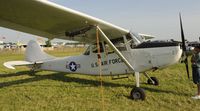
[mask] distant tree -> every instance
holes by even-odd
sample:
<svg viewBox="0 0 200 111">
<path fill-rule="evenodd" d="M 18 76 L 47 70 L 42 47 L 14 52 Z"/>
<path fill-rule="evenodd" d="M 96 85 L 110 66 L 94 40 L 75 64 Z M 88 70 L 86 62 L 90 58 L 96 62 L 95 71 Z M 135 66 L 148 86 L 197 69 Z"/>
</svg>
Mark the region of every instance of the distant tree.
<svg viewBox="0 0 200 111">
<path fill-rule="evenodd" d="M 52 46 L 50 41 L 52 41 L 48 39 L 45 43 L 46 43 L 46 47 L 51 47 Z"/>
</svg>

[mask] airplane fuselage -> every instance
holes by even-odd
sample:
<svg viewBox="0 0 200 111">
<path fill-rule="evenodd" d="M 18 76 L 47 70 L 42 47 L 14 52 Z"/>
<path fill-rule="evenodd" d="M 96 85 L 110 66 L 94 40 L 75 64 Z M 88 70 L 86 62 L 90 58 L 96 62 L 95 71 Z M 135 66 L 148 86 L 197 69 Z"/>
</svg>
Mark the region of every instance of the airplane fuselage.
<svg viewBox="0 0 200 111">
<path fill-rule="evenodd" d="M 142 47 L 144 46 L 134 48 L 126 51 L 121 51 L 121 52 L 124 56 L 134 68 L 135 73 L 136 72 L 143 72 L 156 68 L 160 68 L 168 66 L 178 62 L 181 57 L 182 53 L 182 50 L 178 44 L 174 44 L 168 45 L 170 44 L 165 45 L 158 47 L 160 46 L 148 46 Z M 67 57 L 54 59 L 54 60 L 47 61 L 42 64 L 40 68 L 44 70 L 50 70 L 63 72 L 72 73 L 84 74 L 95 75 L 99 75 L 99 66 L 97 53 L 93 53 L 92 52 L 88 55 L 83 55 Z M 103 52 L 105 53 L 101 53 L 101 65 L 102 75 L 111 75 L 126 74 L 133 73 L 133 71 L 128 68 L 119 56 L 115 53 L 110 53 L 110 54 Z"/>
</svg>

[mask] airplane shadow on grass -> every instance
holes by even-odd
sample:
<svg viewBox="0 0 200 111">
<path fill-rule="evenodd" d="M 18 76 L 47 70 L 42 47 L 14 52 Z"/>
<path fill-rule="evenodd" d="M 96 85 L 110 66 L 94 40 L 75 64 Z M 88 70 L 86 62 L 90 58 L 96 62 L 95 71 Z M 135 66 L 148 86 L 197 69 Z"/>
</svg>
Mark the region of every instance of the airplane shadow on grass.
<svg viewBox="0 0 200 111">
<path fill-rule="evenodd" d="M 28 83 L 37 81 L 46 80 L 46 79 L 58 81 L 67 82 L 75 82 L 81 84 L 87 85 L 87 87 L 96 86 L 100 86 L 100 82 L 97 80 L 91 80 L 83 78 L 72 77 L 66 76 L 66 73 L 64 73 L 58 72 L 60 73 L 55 73 L 47 75 L 36 75 L 38 74 L 32 75 L 32 78 L 30 78 L 18 80 L 6 82 L 1 82 L 0 84 L 0 88 L 4 88 L 6 87 Z M 154 88 L 150 88 L 146 86 L 144 87 L 145 86 L 141 87 L 151 92 L 162 93 L 166 93 L 170 94 L 186 96 L 190 96 L 189 94 L 182 92 L 184 93 L 178 93 L 174 91 L 170 90 L 161 90 Z M 103 81 L 103 86 L 106 87 L 120 87 L 133 88 L 134 86 L 135 85 L 125 84 L 114 83 Z M 11 74 L 0 74 L 0 78 L 11 77 L 19 76 L 24 75 L 29 75 L 30 71 L 24 71 L 20 72 Z M 85 87 L 83 86 L 78 86 L 81 87 Z"/>
<path fill-rule="evenodd" d="M 26 75 L 30 73 L 30 71 L 22 71 L 18 72 L 9 74 L 0 74 L 0 78 L 5 77 L 3 78 L 8 77 L 14 77 L 24 75 Z"/>
</svg>

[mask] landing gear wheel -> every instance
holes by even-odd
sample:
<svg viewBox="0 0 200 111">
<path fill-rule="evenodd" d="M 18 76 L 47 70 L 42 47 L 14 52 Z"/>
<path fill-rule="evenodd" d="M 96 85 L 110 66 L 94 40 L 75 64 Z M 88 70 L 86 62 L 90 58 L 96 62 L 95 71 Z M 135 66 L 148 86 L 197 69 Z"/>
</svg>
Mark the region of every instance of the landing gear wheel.
<svg viewBox="0 0 200 111">
<path fill-rule="evenodd" d="M 146 96 L 145 91 L 144 93 L 144 89 L 137 87 L 136 87 L 132 89 L 130 95 L 131 99 L 136 100 L 145 100 Z"/>
<path fill-rule="evenodd" d="M 35 70 L 33 70 L 31 69 L 29 74 L 30 76 L 34 76 L 35 74 Z"/>
<path fill-rule="evenodd" d="M 148 78 L 147 83 L 153 85 L 158 86 L 159 84 L 159 80 L 155 77 L 151 77 L 150 76 L 151 80 L 149 79 Z M 152 81 L 153 81 L 153 82 L 152 83 Z"/>
</svg>

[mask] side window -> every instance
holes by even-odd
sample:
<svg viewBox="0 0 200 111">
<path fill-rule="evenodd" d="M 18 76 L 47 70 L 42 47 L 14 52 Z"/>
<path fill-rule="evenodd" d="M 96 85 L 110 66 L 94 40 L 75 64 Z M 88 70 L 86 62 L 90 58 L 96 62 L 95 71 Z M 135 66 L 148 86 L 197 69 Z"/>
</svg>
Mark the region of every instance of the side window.
<svg viewBox="0 0 200 111">
<path fill-rule="evenodd" d="M 115 44 L 116 48 L 120 51 L 126 51 L 127 50 L 125 44 L 123 43 L 118 43 L 120 44 Z"/>
<path fill-rule="evenodd" d="M 93 45 L 92 50 L 93 53 L 98 53 L 97 45 L 95 45 L 97 44 Z M 100 51 L 101 53 L 104 52 L 103 46 L 101 42 L 99 45 L 100 45 Z"/>
<path fill-rule="evenodd" d="M 105 52 L 106 54 L 110 54 L 114 53 L 114 51 L 107 43 L 105 46 Z"/>
<path fill-rule="evenodd" d="M 134 44 L 136 43 L 132 40 L 131 39 L 130 46 L 132 49 L 136 47 L 137 45 L 138 44 Z"/>
<path fill-rule="evenodd" d="M 90 46 L 89 46 L 84 53 L 84 55 L 90 55 Z"/>
<path fill-rule="evenodd" d="M 132 49 L 137 45 L 136 43 L 132 38 L 130 34 L 127 34 L 126 37 L 128 41 L 128 43 Z"/>
</svg>

